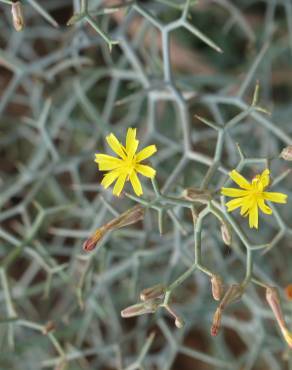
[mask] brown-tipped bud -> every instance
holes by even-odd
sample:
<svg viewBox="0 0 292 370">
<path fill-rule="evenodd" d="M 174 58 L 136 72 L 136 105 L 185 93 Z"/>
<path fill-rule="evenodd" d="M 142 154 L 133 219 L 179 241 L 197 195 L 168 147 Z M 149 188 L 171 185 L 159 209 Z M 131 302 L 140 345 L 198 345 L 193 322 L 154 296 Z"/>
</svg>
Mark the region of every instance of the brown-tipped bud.
<svg viewBox="0 0 292 370">
<path fill-rule="evenodd" d="M 108 231 L 118 229 L 136 223 L 144 218 L 144 208 L 140 205 L 138 205 L 128 210 L 96 230 L 93 236 L 87 239 L 83 245 L 83 249 L 87 252 L 91 251 L 96 248 L 97 243 L 103 238 Z"/>
<path fill-rule="evenodd" d="M 42 332 L 45 336 L 46 335 L 51 332 L 55 330 L 55 323 L 53 321 L 49 321 L 43 328 Z"/>
<path fill-rule="evenodd" d="M 148 301 L 146 300 L 157 298 L 161 298 L 164 296 L 166 288 L 165 286 L 161 284 L 158 284 L 151 287 L 145 289 L 141 291 L 140 295 L 140 299 L 143 301 Z"/>
<path fill-rule="evenodd" d="M 242 285 L 236 284 L 234 284 L 230 286 L 226 292 L 219 306 L 222 310 L 227 306 L 235 302 L 240 299 L 244 291 L 244 287 Z"/>
<path fill-rule="evenodd" d="M 106 225 L 108 229 L 116 229 L 131 225 L 132 224 L 136 223 L 144 218 L 144 209 L 141 205 L 137 205 L 123 213 L 119 216 L 108 223 Z"/>
<path fill-rule="evenodd" d="M 83 245 L 83 250 L 87 252 L 89 252 L 96 248 L 97 244 L 103 237 L 106 233 L 108 231 L 106 227 L 102 227 L 98 229 L 97 229 L 94 234 L 85 241 Z"/>
<path fill-rule="evenodd" d="M 290 146 L 285 147 L 280 154 L 280 158 L 281 158 L 287 161 L 292 161 L 292 145 L 288 145 Z"/>
<path fill-rule="evenodd" d="M 218 307 L 214 315 L 212 324 L 211 329 L 211 335 L 213 336 L 217 336 L 218 333 L 221 325 L 222 311 L 220 308 L 221 307 Z"/>
<path fill-rule="evenodd" d="M 209 202 L 212 198 L 212 197 L 209 191 L 195 188 L 188 188 L 183 190 L 182 196 L 187 200 L 196 202 L 205 203 Z"/>
<path fill-rule="evenodd" d="M 153 299 L 147 301 L 130 306 L 121 311 L 121 316 L 124 318 L 128 318 L 138 316 L 145 314 L 152 313 L 156 312 L 156 311 L 161 304 L 163 302 L 159 299 Z"/>
<path fill-rule="evenodd" d="M 285 321 L 284 318 L 281 307 L 279 295 L 277 288 L 273 287 L 268 287 L 266 290 L 266 299 L 273 312 L 279 326 L 282 327 L 286 327 Z"/>
<path fill-rule="evenodd" d="M 221 226 L 221 234 L 223 242 L 228 246 L 230 246 L 232 242 L 232 237 L 231 228 L 226 223 L 222 223 Z"/>
<path fill-rule="evenodd" d="M 19 0 L 16 2 L 12 3 L 11 9 L 13 25 L 16 31 L 20 31 L 23 29 L 24 25 L 24 20 L 22 6 Z"/>
<path fill-rule="evenodd" d="M 212 293 L 213 298 L 217 301 L 219 301 L 221 298 L 223 294 L 223 282 L 220 276 L 214 274 L 211 279 Z"/>
</svg>

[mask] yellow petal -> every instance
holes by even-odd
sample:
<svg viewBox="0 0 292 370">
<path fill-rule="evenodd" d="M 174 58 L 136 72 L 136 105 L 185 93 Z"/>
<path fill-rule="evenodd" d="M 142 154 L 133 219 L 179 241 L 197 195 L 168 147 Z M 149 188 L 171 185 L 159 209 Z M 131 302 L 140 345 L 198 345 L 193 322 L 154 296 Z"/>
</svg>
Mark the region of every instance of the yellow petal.
<svg viewBox="0 0 292 370">
<path fill-rule="evenodd" d="M 101 154 L 97 153 L 95 155 L 95 162 L 98 163 L 102 162 L 103 161 L 109 161 L 118 160 L 118 158 L 105 154 Z"/>
<path fill-rule="evenodd" d="M 230 201 L 226 203 L 227 209 L 228 207 L 228 212 L 230 212 L 242 206 L 243 205 L 245 200 L 243 196 L 242 198 L 237 198 Z"/>
<path fill-rule="evenodd" d="M 133 143 L 136 139 L 136 129 L 130 128 L 128 128 L 126 138 L 126 151 L 128 152 Z"/>
<path fill-rule="evenodd" d="M 251 228 L 255 227 L 257 230 L 258 226 L 258 207 L 259 206 L 255 205 L 250 209 L 249 214 L 249 224 L 250 228 Z"/>
<path fill-rule="evenodd" d="M 99 164 L 99 170 L 102 171 L 109 171 L 117 169 L 122 167 L 123 165 L 123 163 L 104 162 L 103 162 Z"/>
<path fill-rule="evenodd" d="M 134 170 L 130 176 L 130 179 L 133 189 L 137 196 L 139 196 L 143 194 L 143 192 L 141 184 L 139 179 L 135 171 Z"/>
<path fill-rule="evenodd" d="M 136 157 L 136 162 L 140 162 L 145 159 L 153 155 L 157 150 L 156 146 L 155 145 L 151 145 L 146 147 L 139 152 Z"/>
<path fill-rule="evenodd" d="M 249 191 L 240 189 L 232 188 L 222 188 L 221 190 L 221 194 L 231 197 L 240 197 L 244 196 L 248 194 L 248 192 Z"/>
<path fill-rule="evenodd" d="M 113 189 L 113 194 L 117 196 L 119 196 L 124 186 L 127 176 L 128 175 L 124 173 L 120 173 L 120 174 L 117 180 Z"/>
<path fill-rule="evenodd" d="M 274 192 L 263 192 L 263 196 L 265 200 L 268 200 L 277 203 L 286 203 L 287 201 L 287 195 L 282 193 Z"/>
<path fill-rule="evenodd" d="M 289 330 L 285 328 L 281 328 L 283 335 L 286 341 L 290 348 L 292 348 L 292 332 L 288 331 Z"/>
<path fill-rule="evenodd" d="M 126 138 L 126 153 L 128 158 L 131 159 L 132 159 L 136 152 L 138 147 L 139 142 L 140 141 L 136 140 L 136 129 L 132 128 L 128 128 Z"/>
<path fill-rule="evenodd" d="M 95 157 L 95 162 L 98 163 L 99 169 L 101 171 L 107 171 L 115 169 L 122 166 L 123 164 L 122 160 L 118 158 L 113 157 L 108 155 L 102 154 L 96 154 Z"/>
<path fill-rule="evenodd" d="M 121 174 L 122 173 L 118 170 L 115 170 L 106 174 L 103 178 L 101 184 L 106 190 Z"/>
<path fill-rule="evenodd" d="M 238 185 L 242 188 L 248 190 L 252 189 L 251 188 L 251 184 L 240 174 L 235 170 L 232 170 L 229 174 L 232 180 Z"/>
<path fill-rule="evenodd" d="M 135 166 L 136 171 L 146 177 L 153 178 L 155 177 L 156 172 L 152 167 L 145 165 L 144 165 L 139 164 Z"/>
<path fill-rule="evenodd" d="M 270 214 L 268 215 L 272 214 L 272 209 L 265 204 L 264 199 L 259 199 L 257 200 L 258 206 L 261 210 L 263 213 L 268 214 Z"/>
<path fill-rule="evenodd" d="M 115 135 L 111 133 L 111 134 L 106 137 L 106 139 L 109 145 L 114 152 L 119 155 L 122 159 L 126 159 L 125 149 L 121 143 L 118 140 L 115 136 Z"/>
<path fill-rule="evenodd" d="M 270 182 L 270 173 L 269 169 L 265 169 L 260 176 L 260 179 L 259 179 L 264 188 L 268 186 Z"/>
</svg>

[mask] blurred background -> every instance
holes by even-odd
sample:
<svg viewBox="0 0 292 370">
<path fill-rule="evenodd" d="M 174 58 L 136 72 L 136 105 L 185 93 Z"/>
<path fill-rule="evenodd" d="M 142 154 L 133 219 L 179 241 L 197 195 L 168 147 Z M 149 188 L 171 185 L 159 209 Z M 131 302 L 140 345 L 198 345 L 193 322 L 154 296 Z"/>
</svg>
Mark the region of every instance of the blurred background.
<svg viewBox="0 0 292 370">
<path fill-rule="evenodd" d="M 104 137 L 112 132 L 123 142 L 128 127 L 136 127 L 141 145 L 156 144 L 159 152 L 150 160 L 157 173 L 158 186 L 167 196 L 180 196 L 184 188 L 205 186 L 216 193 L 227 179 L 228 172 L 237 166 L 243 154 L 242 171 L 249 179 L 268 165 L 271 171 L 274 189 L 291 195 L 291 164 L 278 157 L 283 148 L 292 144 L 292 4 L 291 0 L 147 0 L 88 0 L 25 0 L 18 2 L 0 0 L 0 273 L 0 369 L 132 370 L 137 369 L 178 370 L 273 370 L 292 369 L 292 355 L 279 331 L 272 312 L 266 302 L 264 288 L 251 283 L 240 301 L 225 310 L 220 334 L 214 338 L 209 334 L 217 304 L 212 297 L 209 277 L 201 271 L 195 271 L 172 295 L 172 305 L 186 323 L 182 329 L 176 328 L 173 319 L 166 310 L 129 319 L 122 318 L 119 311 L 139 301 L 140 290 L 159 283 L 170 284 L 188 269 L 194 259 L 194 239 L 191 213 L 183 207 L 171 205 L 162 219 L 155 210 L 147 208 L 143 222 L 109 233 L 92 253 L 82 251 L 82 244 L 98 227 L 137 203 L 125 195 L 117 198 L 100 186 L 102 176 L 94 162 L 95 152 L 108 152 Z M 292 328 L 292 302 L 285 293 L 285 287 L 292 283 L 291 254 L 291 203 L 285 206 L 273 207 L 273 216 L 260 216 L 260 231 L 249 230 L 246 221 L 235 212 L 232 218 L 248 241 L 247 246 L 235 235 L 231 246 L 226 246 L 222 240 L 219 221 L 210 215 L 204 221 L 201 235 L 203 264 L 213 273 L 220 275 L 226 285 L 242 281 L 246 272 L 246 249 L 253 250 L 254 272 L 258 279 L 279 289 L 287 323 Z M 250 110 L 257 80 L 259 84 L 258 105 L 271 113 Z M 150 202 L 154 195 L 150 180 L 142 179 L 145 198 Z M 163 225 L 162 236 L 159 230 L 160 221 Z"/>
</svg>

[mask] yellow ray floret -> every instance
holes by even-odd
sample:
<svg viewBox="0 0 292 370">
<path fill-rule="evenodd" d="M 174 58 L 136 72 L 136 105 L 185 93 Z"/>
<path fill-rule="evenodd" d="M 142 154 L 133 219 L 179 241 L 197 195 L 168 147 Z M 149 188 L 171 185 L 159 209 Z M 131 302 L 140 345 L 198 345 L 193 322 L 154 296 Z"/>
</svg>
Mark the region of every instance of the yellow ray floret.
<svg viewBox="0 0 292 370">
<path fill-rule="evenodd" d="M 139 196 L 143 194 L 142 187 L 138 175 L 139 174 L 149 178 L 154 178 L 156 172 L 152 167 L 140 163 L 154 154 L 157 150 L 155 145 L 151 145 L 146 147 L 137 153 L 139 142 L 136 138 L 136 129 L 132 128 L 127 129 L 126 141 L 126 145 L 124 146 L 120 143 L 114 134 L 111 134 L 106 137 L 106 141 L 114 153 L 118 155 L 118 157 L 114 157 L 106 154 L 95 154 L 95 161 L 98 165 L 100 171 L 108 171 L 108 173 L 104 175 L 101 185 L 107 188 L 115 182 L 113 189 L 113 194 L 119 196 L 124 186 L 126 181 L 130 181 L 132 185 L 134 192 Z"/>
<path fill-rule="evenodd" d="M 260 175 L 255 176 L 251 183 L 235 170 L 231 171 L 230 174 L 231 179 L 242 189 L 234 188 L 222 188 L 221 193 L 226 196 L 236 198 L 226 203 L 227 209 L 230 212 L 240 207 L 240 214 L 245 217 L 249 216 L 249 224 L 250 228 L 258 228 L 258 212 L 259 208 L 264 214 L 272 214 L 272 210 L 269 206 L 265 204 L 266 200 L 277 203 L 287 203 L 287 195 L 282 193 L 270 192 L 264 191 L 270 182 L 270 173 L 269 169 L 265 169 Z"/>
</svg>

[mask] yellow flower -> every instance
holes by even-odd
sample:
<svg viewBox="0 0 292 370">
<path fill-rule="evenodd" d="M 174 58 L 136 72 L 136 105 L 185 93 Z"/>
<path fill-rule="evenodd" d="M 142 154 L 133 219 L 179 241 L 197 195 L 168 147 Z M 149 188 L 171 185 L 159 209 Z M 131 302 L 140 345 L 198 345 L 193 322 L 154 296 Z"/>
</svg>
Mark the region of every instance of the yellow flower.
<svg viewBox="0 0 292 370">
<path fill-rule="evenodd" d="M 264 191 L 269 184 L 270 180 L 270 173 L 269 169 L 265 169 L 261 174 L 254 177 L 251 183 L 250 183 L 241 175 L 235 170 L 231 171 L 229 175 L 234 182 L 242 189 L 234 188 L 222 188 L 221 193 L 227 196 L 237 198 L 225 203 L 229 212 L 241 207 L 240 214 L 245 217 L 249 215 L 249 224 L 250 228 L 258 228 L 258 208 L 264 213 L 269 215 L 272 214 L 272 209 L 264 203 L 266 200 L 278 203 L 287 203 L 287 195 L 281 193 Z"/>
<path fill-rule="evenodd" d="M 107 142 L 110 147 L 120 158 L 104 154 L 95 154 L 95 161 L 98 165 L 100 171 L 108 171 L 108 173 L 104 175 L 101 185 L 106 189 L 116 180 L 113 190 L 114 195 L 119 196 L 124 186 L 126 181 L 130 181 L 132 185 L 134 192 L 139 196 L 143 194 L 142 186 L 138 177 L 138 173 L 150 178 L 154 178 L 156 171 L 150 166 L 141 164 L 142 161 L 154 154 L 157 150 L 155 145 L 151 145 L 146 147 L 136 154 L 139 142 L 136 138 L 136 129 L 128 128 L 126 139 L 126 145 L 124 146 L 120 143 L 114 134 L 111 134 L 106 137 Z"/>
</svg>

